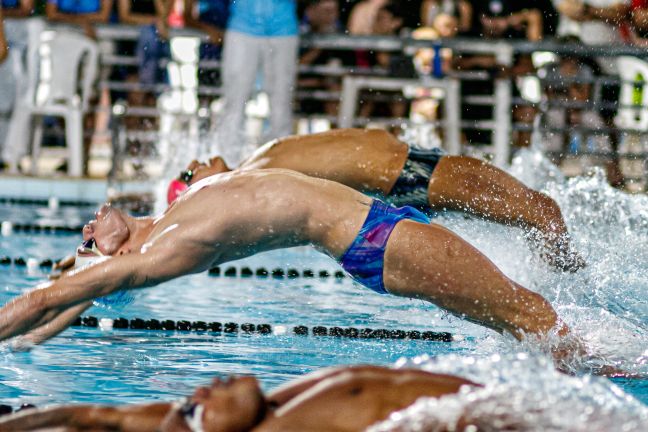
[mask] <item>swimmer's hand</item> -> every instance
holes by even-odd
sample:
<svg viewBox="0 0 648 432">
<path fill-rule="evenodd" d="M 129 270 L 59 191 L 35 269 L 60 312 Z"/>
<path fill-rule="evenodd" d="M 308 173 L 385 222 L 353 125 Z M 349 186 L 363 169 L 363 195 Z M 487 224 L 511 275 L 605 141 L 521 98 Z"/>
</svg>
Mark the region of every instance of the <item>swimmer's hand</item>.
<svg viewBox="0 0 648 432">
<path fill-rule="evenodd" d="M 586 262 L 579 253 L 571 249 L 565 250 L 561 248 L 546 257 L 547 262 L 556 268 L 564 272 L 574 273 L 587 266 Z"/>
<path fill-rule="evenodd" d="M 30 339 L 23 336 L 19 336 L 9 341 L 9 349 L 13 352 L 26 352 L 30 351 L 35 345 Z"/>
<path fill-rule="evenodd" d="M 553 267 L 564 272 L 569 272 L 574 273 L 588 265 L 583 257 L 576 251 L 572 248 L 570 235 L 566 233 L 557 234 L 550 232 L 543 232 L 537 231 L 530 234 L 530 241 L 540 244 L 541 256 L 545 261 Z"/>
<path fill-rule="evenodd" d="M 615 365 L 611 364 L 601 355 L 589 349 L 582 339 L 569 332 L 568 328 L 563 323 L 557 333 L 558 338 L 551 348 L 551 353 L 554 359 L 554 363 L 557 369 L 562 372 L 571 375 L 576 375 L 584 371 L 594 375 L 609 377 L 642 377 L 635 373 L 629 372 Z"/>
</svg>

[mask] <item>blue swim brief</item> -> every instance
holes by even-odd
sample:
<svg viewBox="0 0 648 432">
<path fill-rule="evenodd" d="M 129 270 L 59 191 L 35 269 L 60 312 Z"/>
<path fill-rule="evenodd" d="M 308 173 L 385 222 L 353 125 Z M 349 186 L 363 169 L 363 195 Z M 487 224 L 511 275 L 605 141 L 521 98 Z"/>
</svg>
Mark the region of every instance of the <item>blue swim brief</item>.
<svg viewBox="0 0 648 432">
<path fill-rule="evenodd" d="M 388 240 L 396 224 L 405 218 L 426 224 L 430 224 L 430 218 L 418 210 L 408 207 L 395 208 L 378 200 L 374 200 L 366 219 L 356 238 L 340 259 L 340 263 L 353 279 L 380 294 L 387 294 L 383 280 L 384 254 Z"/>
</svg>

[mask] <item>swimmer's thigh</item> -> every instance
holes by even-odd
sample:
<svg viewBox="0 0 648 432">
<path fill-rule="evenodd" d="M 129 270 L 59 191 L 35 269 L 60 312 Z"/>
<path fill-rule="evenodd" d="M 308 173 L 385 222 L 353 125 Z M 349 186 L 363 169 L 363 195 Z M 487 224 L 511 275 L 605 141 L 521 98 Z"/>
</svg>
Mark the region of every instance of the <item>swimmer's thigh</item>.
<svg viewBox="0 0 648 432">
<path fill-rule="evenodd" d="M 431 208 L 446 208 L 455 210 L 468 211 L 499 222 L 507 222 L 537 226 L 542 223 L 537 219 L 546 217 L 544 209 L 550 211 L 557 207 L 553 201 L 545 195 L 528 188 L 514 177 L 494 166 L 474 158 L 462 156 L 445 156 L 439 161 L 430 181 L 428 189 L 428 198 Z"/>
<path fill-rule="evenodd" d="M 543 301 L 541 297 L 519 286 L 505 276 L 489 259 L 468 243 L 455 234 L 439 225 L 433 224 L 428 225 L 406 220 L 400 222 L 393 231 L 386 248 L 384 264 L 384 280 L 387 291 L 396 295 L 427 300 L 453 313 L 464 316 L 468 319 L 499 330 L 513 330 L 508 327 L 519 322 L 530 302 L 534 304 Z"/>
</svg>

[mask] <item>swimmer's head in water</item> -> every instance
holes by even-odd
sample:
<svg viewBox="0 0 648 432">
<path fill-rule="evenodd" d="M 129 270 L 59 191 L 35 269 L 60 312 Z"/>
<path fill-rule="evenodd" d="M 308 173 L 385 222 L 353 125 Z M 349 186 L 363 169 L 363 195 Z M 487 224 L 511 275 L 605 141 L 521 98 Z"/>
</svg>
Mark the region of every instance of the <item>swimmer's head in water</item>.
<svg viewBox="0 0 648 432">
<path fill-rule="evenodd" d="M 104 255 L 113 255 L 119 252 L 120 248 L 127 242 L 130 236 L 130 230 L 127 221 L 130 217 L 118 209 L 114 208 L 109 204 L 104 204 L 95 214 L 95 219 L 87 223 L 83 229 L 83 242 L 94 239 L 97 250 Z"/>
<path fill-rule="evenodd" d="M 207 432 L 229 432 L 250 430 L 262 420 L 265 415 L 266 404 L 256 379 L 252 377 L 241 377 L 224 380 L 215 379 L 210 387 L 198 387 L 192 396 L 183 405 L 176 409 L 174 414 L 164 422 L 170 431 L 174 426 L 179 430 L 185 430 L 180 427 L 183 423 L 191 430 L 201 430 Z"/>
</svg>

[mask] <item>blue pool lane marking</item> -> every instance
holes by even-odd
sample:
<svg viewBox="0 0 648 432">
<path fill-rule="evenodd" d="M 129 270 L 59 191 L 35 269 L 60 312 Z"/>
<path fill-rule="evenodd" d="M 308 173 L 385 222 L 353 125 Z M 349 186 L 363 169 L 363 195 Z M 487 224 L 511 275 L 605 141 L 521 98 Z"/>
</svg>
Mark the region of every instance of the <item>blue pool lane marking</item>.
<svg viewBox="0 0 648 432">
<path fill-rule="evenodd" d="M 422 340 L 438 342 L 450 342 L 463 340 L 462 336 L 454 336 L 448 332 L 421 331 L 415 330 L 397 330 L 345 327 L 336 327 L 316 326 L 310 327 L 303 325 L 291 326 L 247 323 L 191 321 L 182 320 L 178 321 L 136 318 L 132 319 L 120 318 L 115 319 L 86 316 L 78 318 L 72 325 L 76 327 L 97 328 L 104 330 L 121 329 L 126 329 L 160 331 L 178 331 L 201 332 L 239 334 L 284 335 L 289 333 L 299 336 L 325 336 L 364 339 L 397 339 Z"/>
</svg>

